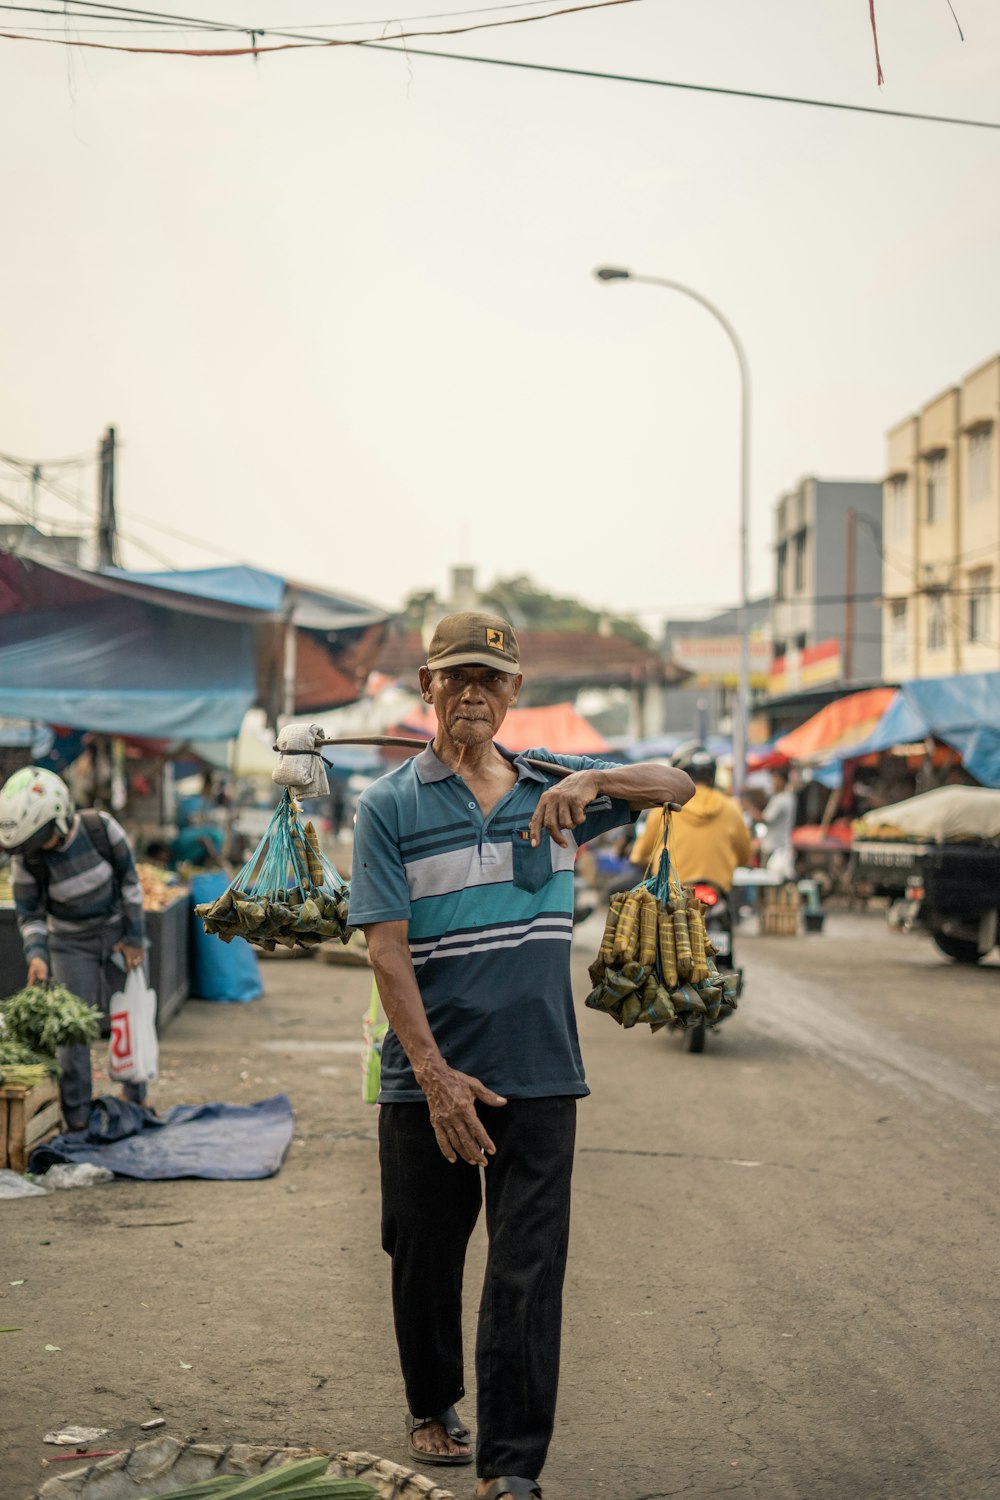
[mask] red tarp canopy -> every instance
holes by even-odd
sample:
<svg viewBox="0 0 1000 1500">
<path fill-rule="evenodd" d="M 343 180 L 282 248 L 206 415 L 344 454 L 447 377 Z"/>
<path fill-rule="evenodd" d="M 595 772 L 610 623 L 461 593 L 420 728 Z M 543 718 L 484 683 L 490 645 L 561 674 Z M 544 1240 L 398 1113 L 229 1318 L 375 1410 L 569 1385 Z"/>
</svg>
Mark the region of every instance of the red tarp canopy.
<svg viewBox="0 0 1000 1500">
<path fill-rule="evenodd" d="M 496 738 L 506 749 L 517 752 L 542 746 L 556 754 L 601 755 L 608 750 L 608 743 L 569 702 L 549 706 L 509 710 Z M 392 733 L 425 735 L 430 740 L 436 732 L 437 723 L 433 708 L 428 705 L 422 705 L 413 710 L 404 723 L 396 728 Z"/>
</svg>

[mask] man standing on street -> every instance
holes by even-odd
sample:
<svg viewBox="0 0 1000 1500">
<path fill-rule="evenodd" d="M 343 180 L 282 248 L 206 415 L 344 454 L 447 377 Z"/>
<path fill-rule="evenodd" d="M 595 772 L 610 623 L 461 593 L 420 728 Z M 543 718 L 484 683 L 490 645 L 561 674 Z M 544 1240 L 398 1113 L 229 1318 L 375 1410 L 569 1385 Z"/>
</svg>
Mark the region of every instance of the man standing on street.
<svg viewBox="0 0 1000 1500">
<path fill-rule="evenodd" d="M 682 770 L 647 763 L 625 767 L 537 750 L 514 756 L 493 741 L 522 684 L 517 639 L 508 622 L 490 615 L 459 612 L 440 621 L 419 674 L 423 698 L 435 708 L 438 730 L 429 748 L 364 792 L 359 805 L 352 866 L 350 921 L 364 930 L 390 1028 L 383 1045 L 379 1125 L 384 1247 L 391 1257 L 394 1319 L 407 1400 L 410 1454 L 422 1464 L 471 1464 L 469 1434 L 453 1408 L 464 1394 L 460 1295 L 466 1250 L 485 1193 L 489 1246 L 476 1349 L 478 1395 L 477 1500 L 541 1496 L 539 1481 L 554 1425 L 577 1098 L 586 1095 L 570 985 L 574 858 L 580 843 L 632 821 L 634 811 L 690 798 L 694 786 Z M 570 770 L 561 780 L 528 763 L 535 758 Z"/>
<path fill-rule="evenodd" d="M 793 841 L 797 800 L 795 792 L 789 783 L 787 773 L 777 769 L 773 774 L 773 788 L 772 793 L 761 815 L 761 820 L 767 828 L 761 846 L 762 859 L 767 869 L 776 872 L 787 880 L 795 879 L 795 855 Z"/>
</svg>

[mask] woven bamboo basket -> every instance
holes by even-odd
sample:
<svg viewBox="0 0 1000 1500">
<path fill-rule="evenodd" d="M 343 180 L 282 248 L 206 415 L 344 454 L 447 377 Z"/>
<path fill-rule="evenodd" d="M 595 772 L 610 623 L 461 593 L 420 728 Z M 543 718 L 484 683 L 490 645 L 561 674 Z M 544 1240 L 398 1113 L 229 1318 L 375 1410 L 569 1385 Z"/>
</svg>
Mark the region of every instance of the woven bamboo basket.
<svg viewBox="0 0 1000 1500">
<path fill-rule="evenodd" d="M 83 1456 L 81 1468 L 46 1480 L 30 1500 L 143 1500 L 146 1496 L 168 1497 L 172 1492 L 223 1473 L 252 1477 L 292 1461 L 322 1454 L 322 1449 L 241 1444 L 228 1445 L 186 1442 L 163 1433 L 135 1447 L 88 1464 Z M 371 1484 L 380 1500 L 457 1500 L 452 1492 L 437 1487 L 431 1480 L 417 1472 L 366 1452 L 343 1452 L 330 1456 L 327 1472 L 336 1477 L 358 1477 Z"/>
</svg>

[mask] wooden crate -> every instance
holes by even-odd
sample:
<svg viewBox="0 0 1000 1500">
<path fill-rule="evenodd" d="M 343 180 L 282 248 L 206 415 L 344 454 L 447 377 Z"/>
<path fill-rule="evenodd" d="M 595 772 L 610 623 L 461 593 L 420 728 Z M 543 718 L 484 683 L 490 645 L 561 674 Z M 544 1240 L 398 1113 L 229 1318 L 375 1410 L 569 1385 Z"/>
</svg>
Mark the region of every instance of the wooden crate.
<svg viewBox="0 0 1000 1500">
<path fill-rule="evenodd" d="M 17 1085 L 0 1085 L 0 1168 L 8 1167 L 20 1173 L 27 1170 L 28 1158 L 35 1147 L 62 1131 L 63 1126 L 58 1085 L 54 1079 L 30 1088 Z"/>
<path fill-rule="evenodd" d="M 774 936 L 794 936 L 799 928 L 801 899 L 795 883 L 789 882 L 779 887 L 764 888 L 761 893 L 760 929 L 762 934 Z"/>
<path fill-rule="evenodd" d="M 779 935 L 792 936 L 797 933 L 799 924 L 799 914 L 796 909 L 766 908 L 761 912 L 761 934 L 770 936 Z"/>
</svg>

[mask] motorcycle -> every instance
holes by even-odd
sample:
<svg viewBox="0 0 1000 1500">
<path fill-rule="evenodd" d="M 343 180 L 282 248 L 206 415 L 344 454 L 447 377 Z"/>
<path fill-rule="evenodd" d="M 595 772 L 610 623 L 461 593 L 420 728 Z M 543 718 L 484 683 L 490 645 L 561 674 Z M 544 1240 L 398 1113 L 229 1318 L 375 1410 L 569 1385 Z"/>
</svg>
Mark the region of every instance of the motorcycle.
<svg viewBox="0 0 1000 1500">
<path fill-rule="evenodd" d="M 694 896 L 705 906 L 705 925 L 709 939 L 716 952 L 716 963 L 721 971 L 734 970 L 742 975 L 742 971 L 736 970 L 733 939 L 735 923 L 731 894 L 712 881 L 701 879 L 693 881 Z M 703 1053 L 708 1028 L 705 1020 L 684 1030 L 684 1049 L 691 1053 Z M 720 1024 L 731 1012 L 726 1007 L 716 1023 Z"/>
</svg>

